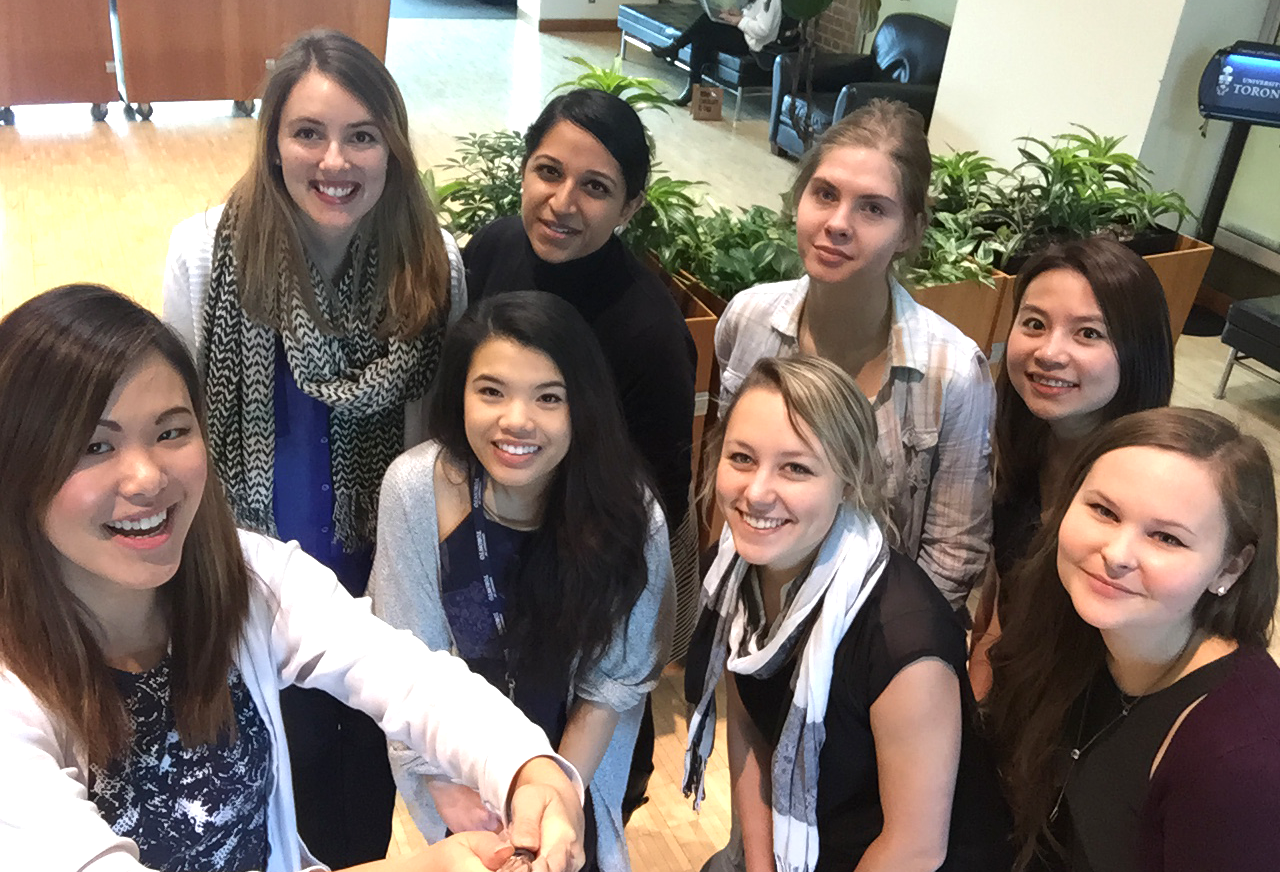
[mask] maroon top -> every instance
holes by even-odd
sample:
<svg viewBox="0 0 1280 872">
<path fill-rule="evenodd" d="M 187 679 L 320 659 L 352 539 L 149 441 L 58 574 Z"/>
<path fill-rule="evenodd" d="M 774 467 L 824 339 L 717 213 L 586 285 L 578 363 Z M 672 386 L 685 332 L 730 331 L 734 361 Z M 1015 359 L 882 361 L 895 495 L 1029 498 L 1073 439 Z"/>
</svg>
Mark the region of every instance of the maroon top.
<svg viewBox="0 0 1280 872">
<path fill-rule="evenodd" d="M 1189 713 L 1173 737 L 1151 781 L 1140 819 L 1139 854 L 1142 872 L 1206 872 L 1210 870 L 1263 870 L 1280 863 L 1280 668 L 1264 649 L 1239 650 L 1233 671 Z"/>
</svg>

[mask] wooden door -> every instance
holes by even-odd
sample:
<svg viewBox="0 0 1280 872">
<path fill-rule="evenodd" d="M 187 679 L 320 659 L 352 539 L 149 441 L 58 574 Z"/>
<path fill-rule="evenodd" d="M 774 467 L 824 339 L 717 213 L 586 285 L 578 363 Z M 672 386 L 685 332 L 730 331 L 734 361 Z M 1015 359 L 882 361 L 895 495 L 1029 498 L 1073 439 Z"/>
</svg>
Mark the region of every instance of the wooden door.
<svg viewBox="0 0 1280 872">
<path fill-rule="evenodd" d="M 106 103 L 117 99 L 116 75 L 109 67 L 113 60 L 108 0 L 0 0 L 0 106 L 70 102 Z"/>
</svg>

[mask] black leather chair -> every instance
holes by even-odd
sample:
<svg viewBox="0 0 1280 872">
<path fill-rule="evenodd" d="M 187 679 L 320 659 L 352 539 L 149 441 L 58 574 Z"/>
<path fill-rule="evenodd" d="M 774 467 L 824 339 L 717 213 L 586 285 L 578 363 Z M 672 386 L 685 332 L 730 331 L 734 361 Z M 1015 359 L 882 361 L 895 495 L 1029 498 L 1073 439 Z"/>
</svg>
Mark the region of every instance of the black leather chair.
<svg viewBox="0 0 1280 872">
<path fill-rule="evenodd" d="M 870 55 L 819 54 L 815 62 L 812 103 L 807 103 L 803 95 L 803 82 L 799 82 L 800 96 L 792 95 L 796 55 L 779 55 L 774 65 L 769 139 L 772 153 L 799 156 L 806 150 L 805 141 L 795 126 L 808 118 L 814 141 L 833 123 L 874 98 L 901 100 L 921 112 L 927 125 L 931 116 L 949 37 L 949 27 L 927 16 L 899 12 L 886 17 L 878 29 Z"/>
</svg>

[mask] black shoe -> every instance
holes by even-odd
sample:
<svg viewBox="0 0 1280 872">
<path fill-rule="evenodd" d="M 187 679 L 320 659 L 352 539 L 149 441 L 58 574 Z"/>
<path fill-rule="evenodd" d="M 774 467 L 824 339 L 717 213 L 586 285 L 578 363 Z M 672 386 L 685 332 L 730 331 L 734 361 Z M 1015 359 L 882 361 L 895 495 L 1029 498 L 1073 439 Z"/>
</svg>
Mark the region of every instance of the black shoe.
<svg viewBox="0 0 1280 872">
<path fill-rule="evenodd" d="M 693 96 L 693 87 L 691 85 L 686 88 L 684 92 L 672 101 L 675 106 L 682 107 L 686 107 L 692 102 Z"/>
<path fill-rule="evenodd" d="M 669 62 L 674 62 L 681 47 L 677 45 L 674 42 L 662 48 L 655 47 L 651 49 L 652 56 Z"/>
</svg>

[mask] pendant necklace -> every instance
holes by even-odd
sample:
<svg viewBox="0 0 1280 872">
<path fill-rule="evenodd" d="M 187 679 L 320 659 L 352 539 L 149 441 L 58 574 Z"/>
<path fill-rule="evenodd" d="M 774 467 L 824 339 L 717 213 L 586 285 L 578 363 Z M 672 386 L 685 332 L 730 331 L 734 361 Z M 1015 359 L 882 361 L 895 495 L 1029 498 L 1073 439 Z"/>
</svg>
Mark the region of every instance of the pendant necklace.
<svg viewBox="0 0 1280 872">
<path fill-rule="evenodd" d="M 1193 630 L 1180 649 L 1160 674 L 1148 687 L 1138 694 L 1131 697 L 1120 691 L 1121 711 L 1103 726 L 1087 741 L 1082 740 L 1094 682 L 1092 680 L 1086 689 L 1075 743 L 1069 755 L 1071 761 L 1063 780 L 1062 786 L 1049 816 L 1050 823 L 1055 820 L 1060 810 L 1071 775 L 1078 760 L 1088 751 L 1090 747 L 1127 717 L 1134 707 L 1151 693 L 1172 674 L 1198 634 L 1198 630 Z"/>
</svg>

